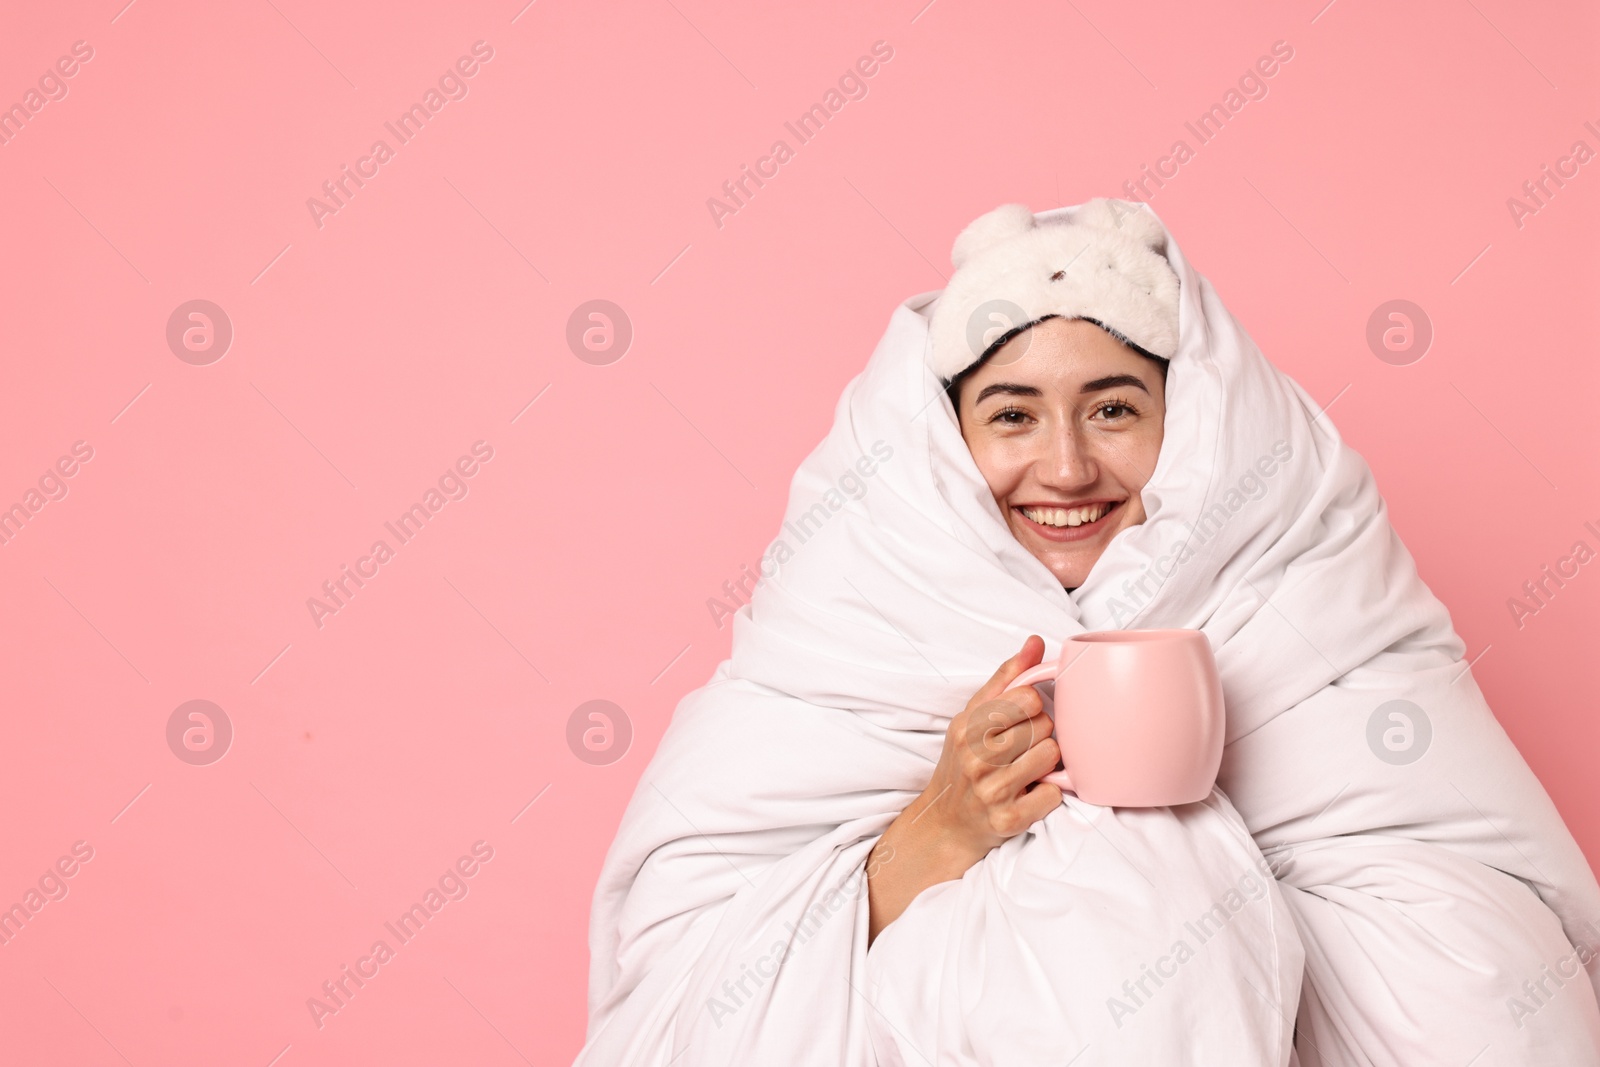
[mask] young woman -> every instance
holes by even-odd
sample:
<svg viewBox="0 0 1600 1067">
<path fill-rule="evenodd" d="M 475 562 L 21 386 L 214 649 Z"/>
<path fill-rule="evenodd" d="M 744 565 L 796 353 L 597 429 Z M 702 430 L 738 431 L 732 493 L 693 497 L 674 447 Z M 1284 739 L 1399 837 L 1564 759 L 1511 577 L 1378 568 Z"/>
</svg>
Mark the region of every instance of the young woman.
<svg viewBox="0 0 1600 1067">
<path fill-rule="evenodd" d="M 1600 1064 L 1600 887 L 1547 796 L 1495 721 L 1463 660 L 1464 647 L 1391 528 L 1370 471 L 1301 388 L 1266 360 L 1147 207 L 1100 199 L 1036 217 L 1018 204 L 982 216 L 957 239 L 950 286 L 901 304 L 865 370 L 844 391 L 833 430 L 795 474 L 787 517 L 734 624 L 733 656 L 680 705 L 631 802 L 600 877 L 591 918 L 590 1024 L 579 1065 L 646 1064 L 1278 1064 Z M 1039 690 L 1009 683 L 1076 632 L 1167 627 L 1201 629 L 1214 647 L 1227 705 L 1226 751 L 1216 789 L 1201 803 L 1156 809 L 1096 807 L 1039 780 L 1061 760 Z"/>
</svg>

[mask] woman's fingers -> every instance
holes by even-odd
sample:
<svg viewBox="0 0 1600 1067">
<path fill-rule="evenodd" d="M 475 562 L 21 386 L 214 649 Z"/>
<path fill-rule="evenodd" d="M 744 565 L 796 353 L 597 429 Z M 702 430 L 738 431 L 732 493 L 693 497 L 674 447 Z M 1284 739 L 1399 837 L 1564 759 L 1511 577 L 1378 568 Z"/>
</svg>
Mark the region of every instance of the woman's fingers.
<svg viewBox="0 0 1600 1067">
<path fill-rule="evenodd" d="M 1006 754 L 1005 763 L 1010 764 L 1046 738 L 1050 737 L 1053 731 L 1053 722 L 1045 715 L 1036 695 L 1031 703 L 1024 701 L 1015 706 L 1024 708 L 1025 717 L 1020 718 L 1003 731 L 988 738 L 993 750 Z M 1001 700 L 996 704 L 1008 704 L 1010 700 Z"/>
<path fill-rule="evenodd" d="M 1052 783 L 1041 782 L 1019 797 L 1016 803 L 1018 813 L 1025 825 L 1030 827 L 1057 809 L 1062 803 L 1062 791 Z"/>
<path fill-rule="evenodd" d="M 1043 723 L 1030 720 L 1036 741 L 1008 766 L 998 772 L 997 776 L 1011 795 L 1019 793 L 1032 783 L 1054 770 L 1061 755 L 1059 745 L 1049 733 L 1051 726 L 1047 716 L 1039 716 Z"/>
<path fill-rule="evenodd" d="M 1030 635 L 1025 641 L 1017 654 L 1003 662 L 991 677 L 978 692 L 975 701 L 980 703 L 992 699 L 1008 688 L 1012 680 L 1023 672 L 1042 661 L 1044 646 L 1043 639 L 1037 635 Z"/>
<path fill-rule="evenodd" d="M 1054 724 L 1043 714 L 1044 700 L 1032 686 L 1009 688 L 1020 674 L 1042 662 L 1045 644 L 1037 634 L 1028 636 L 1018 653 L 1003 663 L 948 726 L 943 751 L 923 795 L 931 798 L 922 810 L 943 823 L 942 834 L 981 855 L 1007 838 L 1021 832 L 1053 809 L 1050 786 L 1027 787 L 1055 766 L 1054 742 L 1041 753 L 1038 747 L 1048 739 Z M 1059 791 L 1054 791 L 1055 804 L 1059 804 Z M 952 794 L 947 801 L 939 800 L 948 792 Z"/>
<path fill-rule="evenodd" d="M 1041 736 L 1038 725 L 1026 725 L 1042 715 L 1042 699 L 1030 687 L 1024 690 L 1009 690 L 1003 697 L 990 700 L 972 709 L 966 719 L 966 740 L 969 751 L 984 764 L 997 767 L 1011 763 L 1021 751 Z M 1047 719 L 1043 733 L 1048 734 L 1050 727 Z"/>
</svg>

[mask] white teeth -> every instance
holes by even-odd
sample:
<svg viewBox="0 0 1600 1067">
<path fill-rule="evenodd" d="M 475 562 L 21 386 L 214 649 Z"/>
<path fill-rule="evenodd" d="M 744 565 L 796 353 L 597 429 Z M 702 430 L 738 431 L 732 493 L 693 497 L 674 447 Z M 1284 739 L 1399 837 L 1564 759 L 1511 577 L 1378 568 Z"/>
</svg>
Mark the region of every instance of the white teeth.
<svg viewBox="0 0 1600 1067">
<path fill-rule="evenodd" d="M 1111 506 L 1103 505 L 1069 509 L 1056 508 L 1044 509 L 1022 509 L 1025 516 L 1036 522 L 1055 527 L 1075 527 L 1096 521 L 1109 511 Z"/>
</svg>

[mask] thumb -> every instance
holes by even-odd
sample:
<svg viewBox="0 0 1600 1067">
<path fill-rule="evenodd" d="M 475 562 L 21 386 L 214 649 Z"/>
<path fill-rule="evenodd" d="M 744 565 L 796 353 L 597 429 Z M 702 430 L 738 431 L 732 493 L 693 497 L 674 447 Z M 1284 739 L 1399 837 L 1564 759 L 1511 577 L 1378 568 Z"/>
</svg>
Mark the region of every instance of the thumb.
<svg viewBox="0 0 1600 1067">
<path fill-rule="evenodd" d="M 1044 650 L 1044 641 L 1039 635 L 1030 635 L 1025 641 L 1018 653 L 1001 664 L 982 691 L 985 699 L 992 699 L 1009 688 L 1012 681 L 1025 671 L 1042 662 Z"/>
</svg>

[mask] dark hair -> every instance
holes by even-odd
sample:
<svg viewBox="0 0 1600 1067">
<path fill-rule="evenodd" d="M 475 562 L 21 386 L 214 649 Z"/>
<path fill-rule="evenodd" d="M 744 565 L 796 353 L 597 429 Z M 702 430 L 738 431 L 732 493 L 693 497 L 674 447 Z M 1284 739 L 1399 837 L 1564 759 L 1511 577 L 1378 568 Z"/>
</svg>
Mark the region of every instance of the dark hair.
<svg viewBox="0 0 1600 1067">
<path fill-rule="evenodd" d="M 959 394 L 962 384 L 988 362 L 997 351 L 1018 334 L 1044 321 L 1062 316 L 1050 314 L 1009 330 L 989 345 L 978 359 L 957 374 L 945 384 L 945 391 L 959 418 Z M 1140 355 L 1156 363 L 1165 382 L 1170 361 L 1146 350 L 1116 330 L 1095 319 L 1079 317 L 1084 321 L 1099 327 L 1111 336 Z"/>
</svg>

